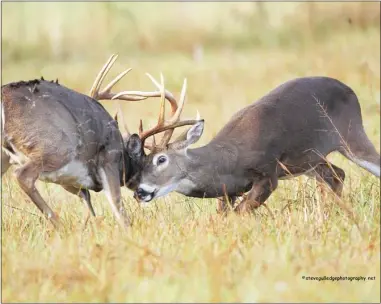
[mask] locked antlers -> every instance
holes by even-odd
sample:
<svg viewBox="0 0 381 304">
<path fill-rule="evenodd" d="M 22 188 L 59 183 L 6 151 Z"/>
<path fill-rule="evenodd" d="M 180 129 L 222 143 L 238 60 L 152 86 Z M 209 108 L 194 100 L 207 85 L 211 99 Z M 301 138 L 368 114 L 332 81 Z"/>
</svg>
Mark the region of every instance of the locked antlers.
<svg viewBox="0 0 381 304">
<path fill-rule="evenodd" d="M 171 103 L 171 114 L 168 120 L 165 119 L 165 104 L 164 93 L 165 91 L 163 75 L 161 73 L 161 84 L 158 83 L 151 75 L 147 73 L 147 75 L 158 89 L 162 92 L 161 99 L 160 111 L 158 120 L 157 125 L 150 129 L 143 132 L 142 121 L 140 125 L 139 131 L 139 135 L 144 143 L 146 138 L 161 132 L 165 131 L 161 141 L 157 146 L 155 142 L 153 142 L 153 147 L 149 147 L 150 150 L 162 150 L 166 148 L 173 134 L 175 128 L 195 124 L 198 120 L 181 120 L 180 117 L 182 111 L 184 107 L 186 95 L 187 84 L 187 80 L 185 78 L 183 85 L 180 96 L 179 102 L 175 102 Z"/>
<path fill-rule="evenodd" d="M 165 89 L 163 76 L 161 73 L 161 85 L 149 74 L 147 72 L 146 74 L 159 91 L 124 91 L 117 93 L 111 92 L 111 89 L 132 69 L 130 68 L 121 73 L 113 80 L 101 91 L 100 90 L 101 85 L 105 77 L 115 62 L 118 56 L 114 54 L 109 59 L 98 74 L 94 82 L 89 95 L 93 98 L 99 100 L 115 100 L 140 101 L 152 97 L 161 97 L 160 111 L 157 125 L 150 129 L 143 132 L 142 120 L 140 120 L 139 135 L 143 144 L 147 138 L 161 132 L 165 132 L 159 145 L 156 144 L 153 136 L 153 145 L 145 145 L 145 147 L 152 151 L 158 151 L 166 148 L 173 134 L 175 128 L 196 124 L 199 120 L 180 120 L 180 116 L 184 106 L 185 102 L 187 83 L 185 78 L 180 96 L 179 102 L 177 102 L 172 93 Z M 167 121 L 165 118 L 165 100 L 169 101 L 171 108 L 171 116 Z M 126 124 L 125 128 L 128 133 L 128 131 Z"/>
<path fill-rule="evenodd" d="M 180 120 L 181 113 L 184 107 L 186 94 L 187 84 L 186 78 L 184 81 L 180 96 L 179 102 L 177 102 L 172 93 L 165 89 L 163 76 L 161 73 L 161 85 L 148 73 L 146 74 L 157 88 L 160 91 L 148 92 L 138 92 L 139 96 L 161 97 L 160 111 L 157 124 L 149 130 L 143 131 L 142 119 L 141 121 L 140 119 L 139 134 L 143 144 L 147 138 L 154 135 L 165 131 L 160 143 L 161 144 L 156 144 L 154 136 L 152 145 L 145 145 L 145 147 L 152 151 L 159 151 L 166 148 L 171 138 L 175 128 L 176 128 L 188 125 L 192 125 L 198 122 L 198 120 Z M 171 107 L 171 116 L 167 121 L 165 118 L 165 99 L 169 100 Z M 113 99 L 116 99 L 127 94 L 131 94 L 131 92 L 124 91 L 116 95 Z"/>
</svg>

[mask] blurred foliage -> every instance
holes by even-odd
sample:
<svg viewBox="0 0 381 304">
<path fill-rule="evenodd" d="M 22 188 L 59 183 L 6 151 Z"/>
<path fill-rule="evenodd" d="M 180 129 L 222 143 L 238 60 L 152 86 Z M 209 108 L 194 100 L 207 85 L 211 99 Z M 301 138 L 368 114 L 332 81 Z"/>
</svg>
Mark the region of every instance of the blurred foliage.
<svg viewBox="0 0 381 304">
<path fill-rule="evenodd" d="M 228 3 L 194 3 L 188 2 L 166 3 L 123 3 L 119 2 L 67 3 L 58 2 L 40 3 L 7 2 L 2 4 L 2 51 L 4 60 L 11 61 L 32 58 L 53 59 L 81 58 L 107 54 L 111 52 L 118 52 L 132 54 L 141 53 L 180 52 L 193 53 L 201 46 L 206 49 L 221 48 L 282 47 L 286 48 L 301 47 L 329 39 L 333 31 L 366 31 L 380 26 L 380 3 L 361 2 L 341 3 L 266 3 L 262 2 Z"/>
</svg>

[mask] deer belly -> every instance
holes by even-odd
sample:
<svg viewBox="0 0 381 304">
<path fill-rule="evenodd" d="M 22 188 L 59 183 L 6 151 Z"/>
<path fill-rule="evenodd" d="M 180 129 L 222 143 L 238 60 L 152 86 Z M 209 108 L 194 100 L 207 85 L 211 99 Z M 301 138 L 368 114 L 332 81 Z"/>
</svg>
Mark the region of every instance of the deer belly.
<svg viewBox="0 0 381 304">
<path fill-rule="evenodd" d="M 193 184 L 192 187 L 184 187 L 184 183 L 180 185 L 183 187 L 179 187 L 176 191 L 190 197 L 205 198 L 214 198 L 224 196 L 224 195 L 233 196 L 241 195 L 246 192 L 250 190 L 253 184 L 253 181 L 243 177 L 240 178 L 235 176 L 230 176 L 226 177 L 222 177 L 221 180 L 210 181 L 209 183 L 201 183 Z"/>
<path fill-rule="evenodd" d="M 46 182 L 57 183 L 57 184 L 70 185 L 79 188 L 91 188 L 95 185 L 92 177 L 89 173 L 88 167 L 78 160 L 74 160 L 59 169 L 55 171 L 47 172 L 43 172 L 39 174 L 39 179 Z"/>
</svg>

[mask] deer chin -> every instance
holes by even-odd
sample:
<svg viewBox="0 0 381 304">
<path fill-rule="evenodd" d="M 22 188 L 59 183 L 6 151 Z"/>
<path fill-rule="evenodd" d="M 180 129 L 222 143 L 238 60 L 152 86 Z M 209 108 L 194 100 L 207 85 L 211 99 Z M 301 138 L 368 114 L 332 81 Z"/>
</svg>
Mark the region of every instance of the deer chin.
<svg viewBox="0 0 381 304">
<path fill-rule="evenodd" d="M 142 183 L 144 184 L 140 184 L 136 191 L 134 193 L 134 198 L 137 198 L 138 200 L 138 201 L 147 203 L 149 202 L 155 197 L 156 189 L 155 187 L 147 184 Z"/>
<path fill-rule="evenodd" d="M 175 183 L 173 184 L 169 184 L 163 187 L 159 188 L 156 192 L 155 198 L 158 198 L 166 195 L 176 190 L 179 184 L 180 183 Z"/>
<path fill-rule="evenodd" d="M 156 188 L 155 186 L 147 184 L 141 183 L 135 193 L 134 192 L 134 197 L 138 199 L 140 202 L 147 203 L 156 198 L 158 198 L 166 195 L 176 190 L 178 183 L 170 184 L 167 185 L 160 188 Z"/>
<path fill-rule="evenodd" d="M 154 197 L 153 194 L 147 194 L 144 198 L 140 199 L 140 203 L 143 205 L 145 205 L 151 202 Z"/>
</svg>

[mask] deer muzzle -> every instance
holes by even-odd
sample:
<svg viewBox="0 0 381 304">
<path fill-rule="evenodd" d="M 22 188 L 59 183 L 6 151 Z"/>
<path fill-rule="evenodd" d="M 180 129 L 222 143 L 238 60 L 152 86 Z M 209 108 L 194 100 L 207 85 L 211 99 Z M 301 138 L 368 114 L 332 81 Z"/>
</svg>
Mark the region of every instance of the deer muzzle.
<svg viewBox="0 0 381 304">
<path fill-rule="evenodd" d="M 142 184 L 144 185 L 140 185 L 136 191 L 134 193 L 134 198 L 136 198 L 140 201 L 148 202 L 152 200 L 155 196 L 156 192 L 156 190 L 154 187 L 146 185 Z"/>
</svg>

